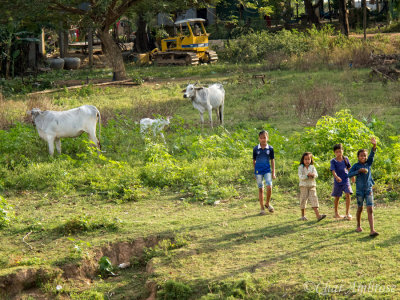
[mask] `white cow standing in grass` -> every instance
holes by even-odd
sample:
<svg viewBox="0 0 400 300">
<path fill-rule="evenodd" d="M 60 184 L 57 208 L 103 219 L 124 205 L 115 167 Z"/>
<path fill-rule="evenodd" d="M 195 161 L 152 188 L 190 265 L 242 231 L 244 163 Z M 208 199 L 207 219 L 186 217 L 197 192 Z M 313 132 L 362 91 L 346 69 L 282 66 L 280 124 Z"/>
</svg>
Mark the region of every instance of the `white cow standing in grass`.
<svg viewBox="0 0 400 300">
<path fill-rule="evenodd" d="M 159 132 L 160 134 L 165 143 L 165 138 L 163 134 L 164 127 L 169 125 L 172 118 L 172 117 L 168 116 L 166 119 L 158 118 L 159 119 L 144 118 L 140 120 L 140 132 L 143 137 L 147 131 L 151 129 L 153 132 L 153 136 L 155 137 Z"/>
<path fill-rule="evenodd" d="M 54 155 L 54 142 L 55 142 L 58 153 L 61 154 L 61 143 L 60 138 L 80 136 L 84 131 L 89 135 L 89 139 L 100 149 L 100 142 L 96 137 L 96 126 L 99 121 L 99 137 L 101 130 L 101 118 L 99 110 L 95 106 L 89 105 L 84 105 L 80 107 L 65 111 L 42 111 L 38 108 L 34 108 L 26 113 L 31 116 L 40 137 L 48 143 L 48 146 L 50 155 Z"/>
<path fill-rule="evenodd" d="M 202 127 L 204 123 L 204 119 L 203 115 L 205 111 L 209 111 L 208 112 L 211 128 L 213 127 L 212 114 L 212 110 L 215 109 L 216 111 L 217 117 L 220 121 L 220 124 L 223 125 L 224 118 L 223 114 L 224 110 L 224 106 L 225 90 L 221 84 L 214 84 L 207 87 L 198 87 L 194 84 L 189 84 L 184 91 L 184 98 L 190 98 L 194 107 L 199 111 Z"/>
</svg>

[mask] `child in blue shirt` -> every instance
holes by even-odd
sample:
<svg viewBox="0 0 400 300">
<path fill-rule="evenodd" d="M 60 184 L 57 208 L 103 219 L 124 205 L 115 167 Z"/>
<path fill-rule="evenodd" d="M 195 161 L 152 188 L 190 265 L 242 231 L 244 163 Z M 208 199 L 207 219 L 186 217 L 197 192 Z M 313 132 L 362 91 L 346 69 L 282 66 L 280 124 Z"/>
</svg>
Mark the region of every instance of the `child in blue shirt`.
<svg viewBox="0 0 400 300">
<path fill-rule="evenodd" d="M 259 140 L 260 144 L 253 148 L 253 163 L 255 175 L 257 183 L 259 190 L 259 200 L 261 208 L 260 214 L 265 215 L 263 200 L 264 196 L 264 180 L 267 186 L 266 200 L 265 209 L 266 207 L 270 213 L 274 212 L 274 208 L 270 204 L 271 195 L 272 191 L 272 179 L 276 179 L 275 172 L 275 165 L 274 152 L 273 147 L 267 144 L 269 137 L 267 131 L 264 130 L 259 133 Z"/>
<path fill-rule="evenodd" d="M 346 214 L 343 219 L 349 220 L 353 219 L 349 212 L 350 206 L 350 196 L 353 192 L 350 183 L 348 175 L 349 170 L 351 166 L 348 158 L 343 155 L 344 150 L 342 144 L 336 144 L 333 148 L 335 154 L 335 158 L 330 161 L 330 169 L 334 177 L 334 182 L 333 191 L 331 195 L 334 197 L 334 201 L 335 219 L 342 219 L 343 217 L 338 212 L 338 208 L 339 200 L 344 191 L 346 200 Z"/>
<path fill-rule="evenodd" d="M 357 154 L 358 159 L 358 163 L 354 164 L 350 170 L 348 175 L 349 177 L 356 176 L 356 193 L 358 208 L 356 218 L 357 216 L 357 232 L 362 232 L 361 223 L 361 214 L 363 210 L 363 205 L 364 201 L 366 202 L 368 217 L 370 228 L 370 236 L 374 237 L 378 235 L 374 228 L 373 205 L 373 194 L 372 187 L 374 183 L 371 172 L 371 166 L 374 160 L 374 156 L 376 151 L 376 145 L 377 143 L 375 138 L 371 138 L 371 142 L 373 146 L 367 160 L 367 150 L 363 149 L 359 150 Z"/>
</svg>

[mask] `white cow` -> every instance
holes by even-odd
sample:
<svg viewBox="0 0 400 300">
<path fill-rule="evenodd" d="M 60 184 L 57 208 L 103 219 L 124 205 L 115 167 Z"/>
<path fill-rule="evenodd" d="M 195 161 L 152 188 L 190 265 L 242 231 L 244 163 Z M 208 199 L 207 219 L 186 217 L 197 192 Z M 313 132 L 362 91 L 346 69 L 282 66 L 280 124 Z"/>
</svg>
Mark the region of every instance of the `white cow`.
<svg viewBox="0 0 400 300">
<path fill-rule="evenodd" d="M 224 115 L 223 117 L 224 107 L 225 90 L 221 84 L 214 84 L 207 87 L 196 87 L 195 84 L 189 84 L 184 91 L 184 98 L 190 98 L 194 107 L 199 111 L 202 125 L 203 127 L 204 122 L 203 112 L 208 111 L 209 116 L 211 128 L 213 127 L 212 114 L 212 110 L 215 109 L 216 111 L 217 117 L 220 121 L 220 124 L 223 125 Z"/>
<path fill-rule="evenodd" d="M 60 138 L 69 137 L 75 137 L 79 136 L 84 132 L 88 133 L 90 139 L 100 150 L 100 142 L 96 137 L 96 130 L 97 120 L 99 123 L 99 137 L 101 132 L 101 118 L 99 110 L 95 106 L 89 105 L 84 105 L 80 107 L 65 111 L 42 111 L 38 108 L 34 108 L 26 113 L 31 116 L 40 137 L 48 143 L 48 146 L 50 155 L 54 155 L 54 142 L 55 142 L 58 153 L 61 154 L 61 143 Z"/>
<path fill-rule="evenodd" d="M 163 131 L 164 127 L 170 124 L 170 120 L 173 118 L 169 116 L 165 119 L 157 118 L 159 119 L 144 118 L 140 120 L 140 132 L 143 136 L 150 128 L 151 130 L 152 128 L 154 137 L 155 137 L 158 132 L 159 132 L 165 143 L 165 138 L 162 131 Z"/>
</svg>

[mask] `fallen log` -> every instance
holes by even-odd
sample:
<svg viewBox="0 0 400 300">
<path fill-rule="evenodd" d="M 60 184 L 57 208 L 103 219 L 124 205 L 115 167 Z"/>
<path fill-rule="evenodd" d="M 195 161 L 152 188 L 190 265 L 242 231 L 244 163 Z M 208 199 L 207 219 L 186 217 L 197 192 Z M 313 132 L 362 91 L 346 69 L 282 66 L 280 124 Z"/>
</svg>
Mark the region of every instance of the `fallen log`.
<svg viewBox="0 0 400 300">
<path fill-rule="evenodd" d="M 53 93 L 54 92 L 61 91 L 67 89 L 67 90 L 80 88 L 83 87 L 90 85 L 88 84 L 82 84 L 84 85 L 79 85 L 67 87 L 58 88 L 40 91 L 27 94 L 29 96 L 41 94 Z M 116 85 L 124 85 L 128 83 L 130 83 L 130 85 L 139 85 L 133 82 L 132 83 L 132 79 L 126 79 L 128 80 L 112 81 L 94 84 L 90 84 L 93 86 L 97 86 Z"/>
<path fill-rule="evenodd" d="M 384 77 L 385 78 L 386 78 L 392 81 L 396 81 L 395 79 L 390 76 L 387 76 L 389 75 L 382 73 L 384 72 L 381 72 L 375 68 L 371 68 L 373 72 L 374 72 Z"/>
</svg>

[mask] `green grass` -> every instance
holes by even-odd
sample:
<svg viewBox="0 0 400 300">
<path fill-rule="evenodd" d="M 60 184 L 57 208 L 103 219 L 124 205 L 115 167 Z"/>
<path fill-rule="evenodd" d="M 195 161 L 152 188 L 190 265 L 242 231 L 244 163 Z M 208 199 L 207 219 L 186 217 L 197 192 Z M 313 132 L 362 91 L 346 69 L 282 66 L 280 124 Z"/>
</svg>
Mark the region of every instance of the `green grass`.
<svg viewBox="0 0 400 300">
<path fill-rule="evenodd" d="M 84 88 L 80 90 L 56 93 L 37 100 L 36 104 L 65 109 L 91 103 L 99 108 L 105 122 L 102 132 L 103 157 L 98 158 L 86 149 L 85 137 L 63 140 L 63 155 L 49 158 L 44 144 L 30 125 L 22 124 L 0 133 L 1 146 L 0 190 L 8 203 L 14 206 L 16 218 L 10 226 L 0 230 L 0 275 L 8 274 L 19 267 L 58 266 L 92 256 L 95 249 L 109 243 L 134 240 L 140 237 L 158 236 L 160 240 L 183 236 L 187 242 L 181 248 L 158 251 L 152 259 L 155 271 L 152 275 L 146 274 L 143 260 L 130 269 L 118 271 L 118 277 L 97 279 L 89 286 L 60 279 L 55 281 L 64 287 L 63 295 L 77 298 L 83 291 L 111 295 L 115 299 L 141 299 L 147 295 L 143 284 L 148 280 L 156 281 L 163 293 L 169 293 L 165 281 L 174 280 L 170 288 L 182 292 L 190 286 L 192 299 L 224 299 L 230 297 L 250 299 L 261 299 L 279 297 L 318 299 L 324 296 L 324 288 L 330 289 L 326 297 L 348 297 L 396 298 L 400 296 L 400 282 L 396 272 L 400 254 L 399 205 L 398 164 L 393 160 L 393 173 L 385 173 L 377 167 L 373 171 L 377 176 L 375 221 L 380 237 L 369 239 L 366 212 L 362 213 L 364 233 L 355 233 L 355 220 L 349 222 L 332 220 L 331 178 L 323 175 L 324 162 L 320 162 L 318 190 L 322 213 L 328 214 L 328 218 L 318 224 L 314 219 L 311 208 L 307 208 L 308 222 L 299 222 L 298 185 L 296 170 L 297 153 L 303 149 L 302 140 L 306 133 L 304 128 L 315 124 L 322 114 L 320 105 L 313 113 L 298 110 L 300 93 L 316 102 L 327 93 L 334 103 L 329 115 L 347 107 L 356 118 L 370 125 L 382 142 L 376 165 L 383 168 L 385 159 L 396 155 L 396 150 L 390 151 L 390 136 L 400 135 L 398 83 L 370 81 L 367 69 L 338 71 L 326 70 L 315 72 L 276 71 L 267 73 L 262 65 L 221 65 L 193 68 L 151 68 L 127 69 L 144 77 L 152 76 L 166 79 L 131 87 Z M 267 127 L 271 132 L 271 145 L 277 148 L 277 179 L 274 184 L 273 202 L 277 212 L 266 216 L 258 216 L 257 189 L 252 175 L 251 146 L 257 145 L 257 130 Z M 189 101 L 183 98 L 181 90 L 187 83 L 187 77 L 199 79 L 201 83 L 223 82 L 226 90 L 225 111 L 226 128 L 200 128 L 198 114 Z M 174 115 L 173 123 L 166 132 L 167 147 L 142 139 L 134 122 L 153 115 Z M 27 102 L 16 97 L 13 102 L 14 114 L 8 116 L 15 122 L 26 109 Z M 362 286 L 372 283 L 391 287 L 390 292 L 364 291 Z M 47 283 L 40 290 L 54 296 L 56 284 Z M 263 85 L 251 75 L 266 73 L 267 84 Z M 351 211 L 354 217 L 356 208 L 353 196 Z M 336 285 L 343 285 L 342 292 L 333 291 Z M 32 232 L 25 240 L 33 249 L 21 241 L 28 232 Z M 217 205 L 206 205 L 216 200 L 222 201 Z M 343 200 L 339 206 L 344 212 Z M 355 283 L 357 292 L 351 291 Z"/>
</svg>

